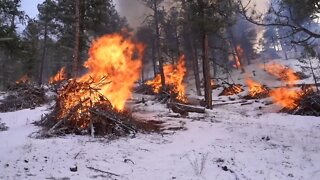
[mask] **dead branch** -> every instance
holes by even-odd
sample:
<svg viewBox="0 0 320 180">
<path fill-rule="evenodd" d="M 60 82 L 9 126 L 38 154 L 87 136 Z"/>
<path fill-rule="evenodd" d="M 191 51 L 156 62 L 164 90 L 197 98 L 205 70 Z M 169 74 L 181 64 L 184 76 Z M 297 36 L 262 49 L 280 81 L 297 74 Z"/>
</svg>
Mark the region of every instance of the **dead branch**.
<svg viewBox="0 0 320 180">
<path fill-rule="evenodd" d="M 112 176 L 120 177 L 120 175 L 110 172 L 98 169 L 93 167 L 87 166 L 86 166 L 88 169 L 96 171 L 96 172 L 105 173 Z"/>
</svg>

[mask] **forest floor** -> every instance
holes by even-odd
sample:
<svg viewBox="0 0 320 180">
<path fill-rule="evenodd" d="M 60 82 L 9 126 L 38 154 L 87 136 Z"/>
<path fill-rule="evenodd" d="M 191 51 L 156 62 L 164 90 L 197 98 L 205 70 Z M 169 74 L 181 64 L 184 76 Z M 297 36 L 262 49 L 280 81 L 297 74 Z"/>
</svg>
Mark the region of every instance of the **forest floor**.
<svg viewBox="0 0 320 180">
<path fill-rule="evenodd" d="M 245 179 L 259 180 L 266 179 L 295 179 L 318 180 L 320 176 L 320 118 L 316 117 L 298 116 L 278 113 L 280 108 L 275 105 L 264 105 L 264 101 L 271 101 L 267 99 L 255 101 L 248 105 L 233 104 L 217 106 L 203 114 L 190 113 L 187 117 L 182 117 L 170 111 L 165 105 L 154 101 L 154 97 L 135 94 L 134 99 L 146 98 L 146 102 L 138 104 L 132 103 L 131 108 L 135 117 L 148 120 L 164 121 L 167 129 L 160 133 L 144 134 L 140 133 L 133 137 L 125 137 L 113 140 L 102 138 L 94 138 L 87 136 L 68 135 L 63 137 L 43 138 L 35 138 L 36 134 L 40 128 L 35 126 L 33 122 L 39 120 L 41 115 L 49 111 L 47 106 L 7 113 L 0 113 L 0 179 L 138 179 L 208 179 L 230 180 Z M 228 97 L 216 98 L 215 101 L 222 100 L 228 101 Z M 78 167 L 76 172 L 69 171 L 73 167 Z M 1 128 L 1 123 L 9 129 Z"/>
</svg>

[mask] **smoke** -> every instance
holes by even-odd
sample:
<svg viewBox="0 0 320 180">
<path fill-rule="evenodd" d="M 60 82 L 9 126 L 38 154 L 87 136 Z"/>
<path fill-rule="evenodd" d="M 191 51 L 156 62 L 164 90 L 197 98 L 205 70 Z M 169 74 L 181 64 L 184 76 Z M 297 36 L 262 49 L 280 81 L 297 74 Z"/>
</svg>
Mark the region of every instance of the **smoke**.
<svg viewBox="0 0 320 180">
<path fill-rule="evenodd" d="M 135 29 L 141 25 L 147 16 L 151 13 L 152 13 L 151 9 L 150 9 L 143 4 L 145 3 L 141 0 L 114 0 L 115 4 L 116 4 L 116 8 L 120 14 L 122 16 L 126 17 L 130 26 Z M 173 0 L 164 0 L 163 4 L 162 2 L 160 9 L 161 8 L 169 9 L 174 6 L 178 3 Z"/>
<path fill-rule="evenodd" d="M 115 1 L 116 8 L 120 14 L 122 16 L 126 17 L 130 26 L 135 29 L 142 24 L 145 19 L 150 12 L 150 10 L 145 6 L 141 0 L 115 0 L 114 3 Z"/>
</svg>

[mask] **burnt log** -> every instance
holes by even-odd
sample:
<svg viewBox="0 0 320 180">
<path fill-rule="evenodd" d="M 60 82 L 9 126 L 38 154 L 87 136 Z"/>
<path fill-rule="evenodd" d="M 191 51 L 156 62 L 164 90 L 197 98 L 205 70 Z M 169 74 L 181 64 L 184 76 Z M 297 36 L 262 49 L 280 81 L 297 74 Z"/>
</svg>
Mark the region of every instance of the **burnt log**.
<svg viewBox="0 0 320 180">
<path fill-rule="evenodd" d="M 174 111 L 172 112 L 178 113 L 182 115 L 186 115 L 190 112 L 199 113 L 205 113 L 205 109 L 204 107 L 200 107 L 189 105 L 178 103 L 172 102 L 168 102 L 170 103 L 167 103 L 168 108 L 172 109 Z"/>
</svg>

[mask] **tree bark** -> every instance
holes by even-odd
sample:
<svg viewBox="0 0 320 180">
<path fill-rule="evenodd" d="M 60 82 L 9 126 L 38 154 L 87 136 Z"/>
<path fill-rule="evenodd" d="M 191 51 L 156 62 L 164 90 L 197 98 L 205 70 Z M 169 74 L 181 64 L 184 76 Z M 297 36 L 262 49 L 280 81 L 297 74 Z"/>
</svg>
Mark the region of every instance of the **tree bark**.
<svg viewBox="0 0 320 180">
<path fill-rule="evenodd" d="M 206 108 L 211 109 L 212 109 L 212 91 L 210 73 L 210 64 L 208 54 L 208 36 L 207 31 L 205 28 L 205 23 L 206 17 L 204 9 L 205 11 L 205 5 L 203 0 L 197 0 L 197 2 L 199 6 L 199 12 L 203 22 L 202 23 L 201 27 L 202 45 L 202 49 L 203 63 L 202 61 L 203 69 L 204 88 L 205 96 L 205 104 Z"/>
<path fill-rule="evenodd" d="M 165 77 L 163 67 L 163 60 L 161 55 L 160 38 L 159 22 L 158 9 L 157 4 L 157 0 L 153 0 L 154 4 L 154 18 L 155 22 L 156 38 L 156 44 L 157 54 L 157 58 L 159 62 L 159 71 L 161 78 L 161 84 L 164 89 L 165 85 Z"/>
<path fill-rule="evenodd" d="M 212 90 L 211 86 L 210 69 L 210 65 L 208 55 L 208 36 L 206 32 L 204 30 L 203 32 L 202 38 L 203 48 L 203 72 L 204 82 L 205 96 L 205 100 L 206 108 L 211 109 L 212 109 Z"/>
<path fill-rule="evenodd" d="M 78 73 L 78 70 L 80 61 L 79 57 L 80 39 L 80 0 L 75 0 L 75 44 L 73 54 L 73 67 L 72 71 L 73 77 L 77 77 Z"/>
</svg>

